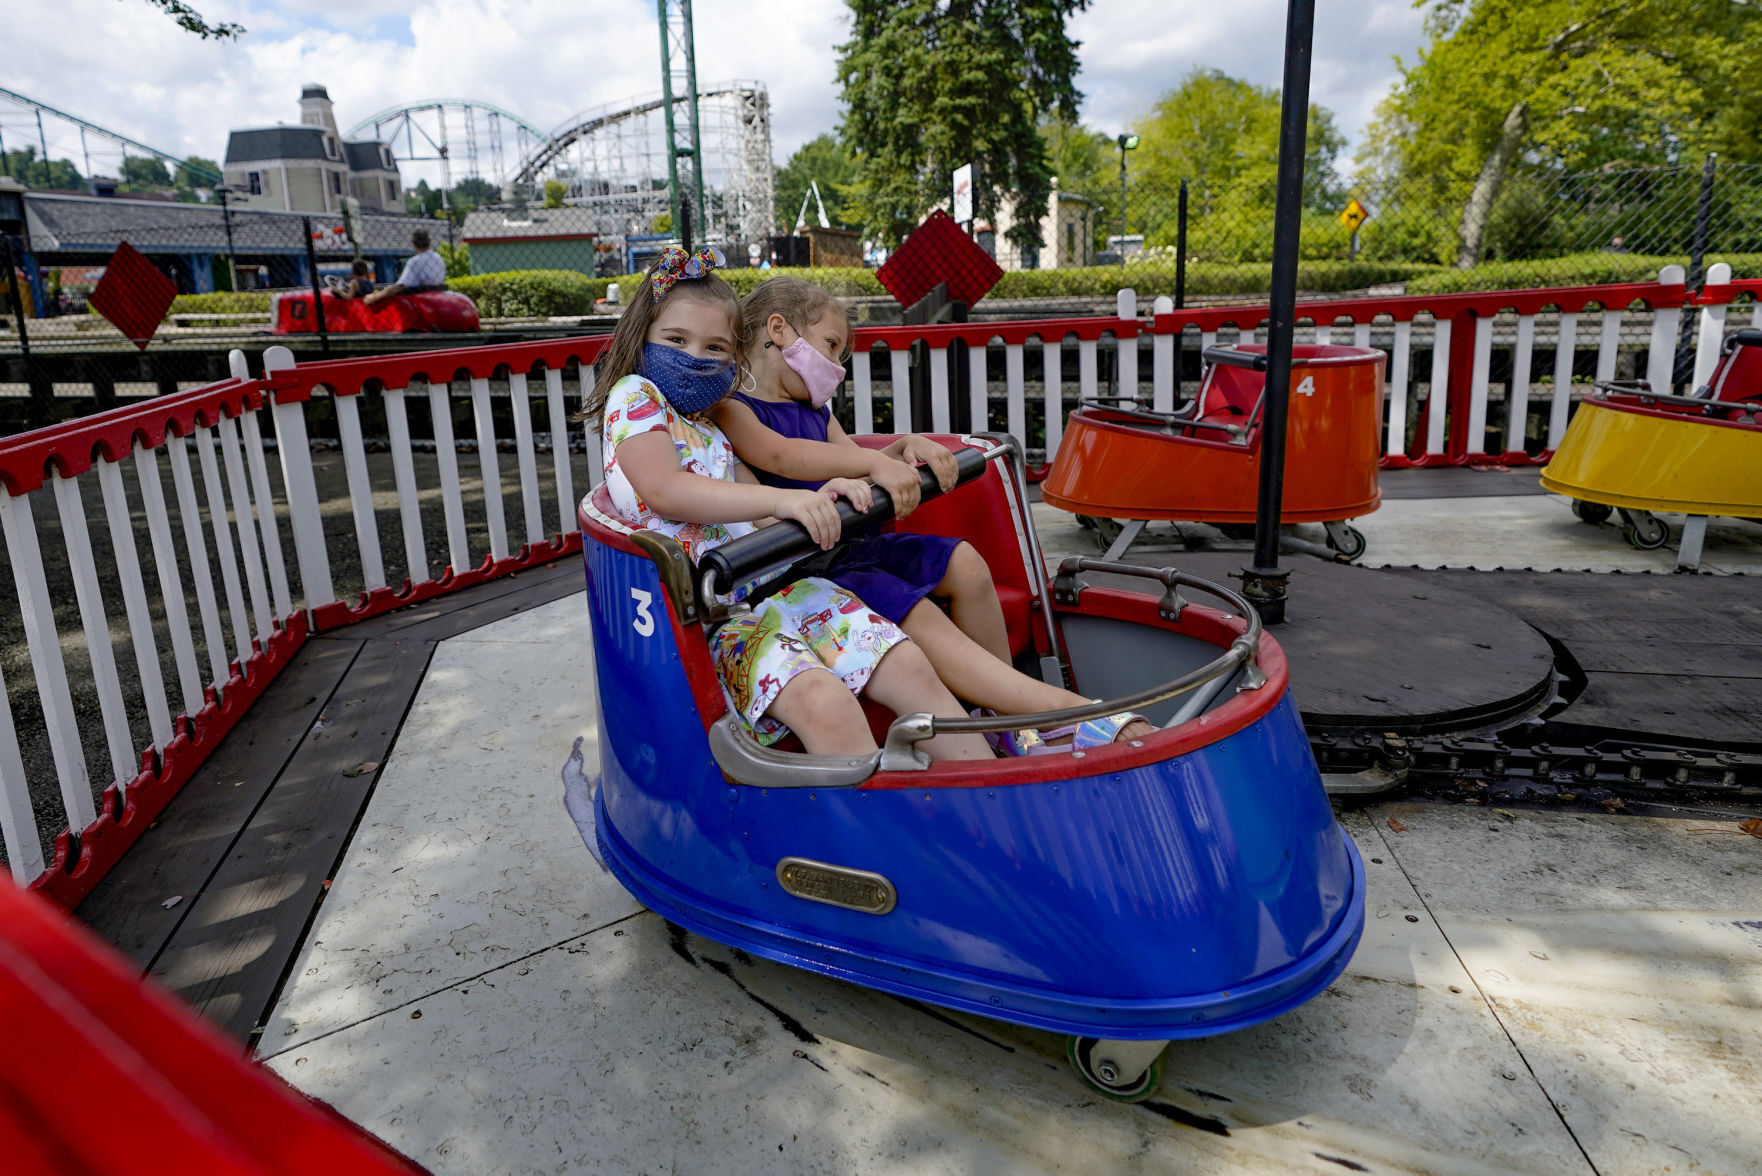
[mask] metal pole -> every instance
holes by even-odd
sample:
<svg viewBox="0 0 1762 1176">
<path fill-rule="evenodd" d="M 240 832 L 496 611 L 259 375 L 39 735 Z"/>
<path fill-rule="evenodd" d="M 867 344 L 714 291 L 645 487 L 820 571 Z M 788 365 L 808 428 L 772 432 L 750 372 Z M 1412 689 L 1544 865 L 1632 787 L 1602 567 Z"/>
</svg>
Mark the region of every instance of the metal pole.
<svg viewBox="0 0 1762 1176">
<path fill-rule="evenodd" d="M 16 265 L 10 235 L 0 234 L 0 263 L 4 265 L 9 294 L 14 307 L 16 328 L 18 332 L 23 369 L 31 403 L 31 418 L 34 426 L 42 427 L 54 424 L 52 390 L 45 396 L 37 378 L 30 350 L 24 305 L 17 279 Z"/>
<path fill-rule="evenodd" d="M 36 110 L 36 120 L 39 132 L 39 142 L 42 155 L 43 177 L 44 187 L 48 188 L 52 181 L 52 174 L 50 170 L 48 154 L 42 119 L 42 112 L 40 108 Z"/>
<path fill-rule="evenodd" d="M 1692 239 L 1690 264 L 1686 283 L 1689 293 L 1697 293 L 1705 278 L 1704 261 L 1709 230 L 1717 159 L 1717 153 L 1709 152 L 1704 158 L 1695 224 Z M 1684 313 L 1672 376 L 1673 385 L 1686 384 L 1693 380 L 1695 315 Z"/>
<path fill-rule="evenodd" d="M 309 277 L 314 296 L 314 309 L 317 328 L 320 337 L 322 353 L 328 357 L 330 353 L 327 327 L 322 298 L 322 293 L 311 229 L 311 217 L 302 217 L 305 236 L 305 246 L 309 269 Z"/>
<path fill-rule="evenodd" d="M 223 214 L 229 267 L 229 280 L 231 291 L 237 292 L 236 260 L 228 199 L 228 191 L 223 183 L 216 191 L 220 199 Z M 308 231 L 308 241 L 310 236 Z"/>
<path fill-rule="evenodd" d="M 1118 145 L 1120 160 L 1120 178 L 1121 202 L 1119 218 L 1120 224 L 1118 247 L 1119 261 L 1122 272 L 1125 266 L 1126 232 L 1127 175 L 1126 149 L 1123 140 Z"/>
<path fill-rule="evenodd" d="M 1267 625 L 1284 621 L 1288 572 L 1278 568 L 1278 556 L 1294 325 L 1314 16 L 1314 0 L 1288 0 L 1270 304 L 1270 317 L 1253 564 L 1244 569 L 1244 594 L 1253 602 Z"/>
<path fill-rule="evenodd" d="M 1185 288 L 1188 216 L 1188 181 L 1184 179 L 1180 183 L 1178 205 L 1177 245 L 1175 305 L 1178 310 L 1185 307 Z"/>
</svg>

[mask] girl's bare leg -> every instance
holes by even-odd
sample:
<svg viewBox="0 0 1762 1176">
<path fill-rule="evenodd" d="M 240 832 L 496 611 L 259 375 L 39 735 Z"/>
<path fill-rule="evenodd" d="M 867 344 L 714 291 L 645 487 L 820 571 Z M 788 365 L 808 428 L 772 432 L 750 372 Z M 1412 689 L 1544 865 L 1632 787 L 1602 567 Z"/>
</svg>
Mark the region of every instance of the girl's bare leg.
<svg viewBox="0 0 1762 1176">
<path fill-rule="evenodd" d="M 938 676 L 930 661 L 914 642 L 898 644 L 886 652 L 873 672 L 865 689 L 866 694 L 898 715 L 921 712 L 944 718 L 964 718 L 966 713 Z M 942 734 L 918 744 L 934 760 L 989 760 L 996 757 L 981 735 Z M 931 604 L 931 611 L 941 613 Z"/>
<path fill-rule="evenodd" d="M 920 649 L 948 689 L 961 698 L 1001 714 L 1022 714 L 1087 705 L 1090 699 L 1025 675 L 992 657 L 984 657 L 985 650 L 927 599 L 914 607 L 900 626 Z M 1153 733 L 1155 729 L 1144 723 L 1133 723 L 1121 731 L 1121 737 L 1140 738 Z"/>
<path fill-rule="evenodd" d="M 947 598 L 953 622 L 976 643 L 1006 665 L 1011 663 L 1007 626 L 989 568 L 982 556 L 968 543 L 963 541 L 954 550 L 944 578 L 931 593 L 934 597 Z"/>
<path fill-rule="evenodd" d="M 813 669 L 798 674 L 787 682 L 765 713 L 787 725 L 801 741 L 805 750 L 813 754 L 852 755 L 866 756 L 878 750 L 860 703 L 838 676 L 825 669 Z"/>
</svg>

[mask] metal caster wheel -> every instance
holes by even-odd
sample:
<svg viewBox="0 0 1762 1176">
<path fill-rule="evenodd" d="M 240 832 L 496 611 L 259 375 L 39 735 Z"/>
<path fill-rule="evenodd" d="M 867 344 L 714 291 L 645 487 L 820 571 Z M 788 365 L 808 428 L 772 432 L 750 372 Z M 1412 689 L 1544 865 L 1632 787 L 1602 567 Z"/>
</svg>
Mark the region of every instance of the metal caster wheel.
<svg viewBox="0 0 1762 1176">
<path fill-rule="evenodd" d="M 1639 550 L 1653 550 L 1664 546 L 1669 539 L 1669 526 L 1648 512 L 1636 512 L 1631 515 L 1624 511 L 1623 537 L 1633 547 Z"/>
<path fill-rule="evenodd" d="M 1599 525 L 1608 521 L 1613 513 L 1613 508 L 1605 504 L 1589 502 L 1581 500 L 1573 500 L 1571 507 L 1573 514 L 1581 521 L 1589 525 Z"/>
<path fill-rule="evenodd" d="M 1330 521 L 1325 523 L 1328 545 L 1342 561 L 1351 562 L 1363 555 L 1369 544 L 1362 532 L 1342 521 Z"/>
<path fill-rule="evenodd" d="M 1097 1093 L 1112 1100 L 1131 1103 L 1144 1101 L 1156 1093 L 1162 1080 L 1161 1058 L 1168 1041 L 1120 1041 L 1087 1037 L 1067 1037 L 1066 1042 L 1067 1058 L 1084 1084 Z"/>
<path fill-rule="evenodd" d="M 1076 515 L 1077 522 L 1096 536 L 1098 546 L 1104 552 L 1110 548 L 1121 532 L 1122 524 L 1114 519 L 1083 515 Z"/>
</svg>

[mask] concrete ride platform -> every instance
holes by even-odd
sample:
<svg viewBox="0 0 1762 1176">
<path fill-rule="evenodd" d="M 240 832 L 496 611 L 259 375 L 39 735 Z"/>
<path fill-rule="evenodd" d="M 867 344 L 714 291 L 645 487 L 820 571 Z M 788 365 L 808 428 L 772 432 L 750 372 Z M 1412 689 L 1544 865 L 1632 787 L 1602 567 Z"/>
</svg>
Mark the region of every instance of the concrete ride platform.
<svg viewBox="0 0 1762 1176">
<path fill-rule="evenodd" d="M 1762 1086 L 1762 843 L 1739 827 L 1756 809 L 1678 806 L 1673 817 L 1392 800 L 1341 815 L 1368 868 L 1367 931 L 1344 976 L 1314 1001 L 1255 1030 L 1173 1046 L 1159 1096 L 1136 1107 L 1096 1099 L 1068 1072 L 1059 1038 L 907 1002 L 749 957 L 666 926 L 598 867 L 563 802 L 597 757 L 593 663 L 580 596 L 580 563 L 571 559 L 311 640 L 140 843 L 79 910 L 83 918 L 289 1079 L 437 1173 L 721 1172 L 1752 1173 L 1762 1145 L 1754 1092 Z M 1668 570 L 1669 553 L 1630 551 L 1617 536 L 1574 522 L 1559 499 L 1526 491 L 1485 492 L 1466 476 L 1451 480 L 1458 513 L 1507 512 L 1502 560 L 1483 560 L 1479 538 L 1433 527 L 1438 501 L 1393 497 L 1363 525 L 1389 569 L 1345 567 L 1294 554 L 1293 622 L 1274 632 L 1290 652 L 1298 703 L 1309 714 L 1394 720 L 1518 696 L 1569 657 L 1575 697 L 1554 721 L 1762 747 L 1762 605 L 1753 578 L 1468 570 L 1495 566 Z M 1221 579 L 1246 561 L 1247 545 L 1195 531 L 1197 552 L 1153 545 L 1133 557 Z M 1067 515 L 1035 507 L 1048 558 L 1097 550 Z M 1762 567 L 1740 522 L 1714 573 Z M 1358 618 L 1349 628 L 1304 613 L 1322 600 Z"/>
<path fill-rule="evenodd" d="M 562 599 L 442 642 L 258 1046 L 270 1067 L 436 1172 L 841 1172 L 1556 1173 L 1751 1172 L 1762 1138 L 1752 1099 L 1761 1080 L 1762 848 L 1724 813 L 1679 820 L 1405 804 L 1376 805 L 1344 816 L 1369 870 L 1368 931 L 1347 973 L 1322 996 L 1283 1018 L 1242 1033 L 1174 1045 L 1160 1095 L 1136 1107 L 1091 1097 L 1066 1069 L 1058 1037 L 917 1005 L 752 958 L 672 929 L 640 908 L 593 861 L 560 803 L 572 749 L 594 756 L 591 660 L 575 599 Z"/>
</svg>

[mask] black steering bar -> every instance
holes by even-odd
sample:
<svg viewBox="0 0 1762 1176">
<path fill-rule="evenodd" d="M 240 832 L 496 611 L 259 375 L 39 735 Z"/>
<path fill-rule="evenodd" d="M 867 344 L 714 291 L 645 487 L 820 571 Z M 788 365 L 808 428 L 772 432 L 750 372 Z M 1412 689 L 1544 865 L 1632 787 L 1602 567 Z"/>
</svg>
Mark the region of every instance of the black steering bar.
<svg viewBox="0 0 1762 1176">
<path fill-rule="evenodd" d="M 701 556 L 697 566 L 699 582 L 707 593 L 723 594 L 775 570 L 780 570 L 820 550 L 800 523 L 783 519 L 777 523 L 727 543 Z M 840 517 L 842 537 L 883 525 L 896 517 L 891 496 L 884 488 L 874 486 L 870 511 L 861 512 L 842 498 L 835 503 Z M 986 450 L 968 447 L 953 451 L 959 472 L 957 488 L 983 475 L 988 459 L 1005 451 L 1001 448 Z M 922 502 L 940 496 L 943 492 L 934 472 L 927 466 L 918 470 Z"/>
</svg>

